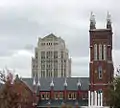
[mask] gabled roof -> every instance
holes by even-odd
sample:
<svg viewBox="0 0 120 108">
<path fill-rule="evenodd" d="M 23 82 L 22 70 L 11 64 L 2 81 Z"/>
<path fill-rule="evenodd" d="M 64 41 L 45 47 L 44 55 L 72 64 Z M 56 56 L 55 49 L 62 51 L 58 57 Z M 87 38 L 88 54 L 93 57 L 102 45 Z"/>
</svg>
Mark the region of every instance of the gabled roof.
<svg viewBox="0 0 120 108">
<path fill-rule="evenodd" d="M 28 79 L 30 78 L 25 78 L 23 81 L 21 77 L 20 79 L 18 75 L 16 75 L 15 82 L 20 82 L 26 86 L 28 88 L 25 88 L 32 92 L 34 91 L 32 85 L 28 84 L 31 83 L 31 80 Z M 25 81 L 25 80 L 29 80 L 29 81 Z"/>
<path fill-rule="evenodd" d="M 34 91 L 33 86 L 33 79 L 31 78 L 22 78 L 22 82 L 26 84 L 30 89 L 30 90 Z"/>
<path fill-rule="evenodd" d="M 56 36 L 52 33 L 48 35 L 41 39 L 44 40 L 57 40 L 59 38 Z"/>
<path fill-rule="evenodd" d="M 79 79 L 80 79 L 81 85 L 81 90 L 88 90 L 89 88 L 89 78 L 87 77 L 69 77 L 68 79 L 67 77 L 66 83 L 67 81 L 67 85 L 66 89 L 69 90 L 77 90 L 78 89 L 77 84 Z M 50 84 L 52 80 L 52 78 L 40 78 L 40 90 L 43 91 L 50 91 L 51 87 L 50 88 Z M 60 91 L 64 90 L 64 86 L 65 78 L 53 78 L 54 88 L 55 91 Z M 33 79 L 31 78 L 22 78 L 22 80 L 28 84 L 28 86 L 32 88 L 33 90 Z M 36 83 L 37 85 L 37 80 Z"/>
</svg>

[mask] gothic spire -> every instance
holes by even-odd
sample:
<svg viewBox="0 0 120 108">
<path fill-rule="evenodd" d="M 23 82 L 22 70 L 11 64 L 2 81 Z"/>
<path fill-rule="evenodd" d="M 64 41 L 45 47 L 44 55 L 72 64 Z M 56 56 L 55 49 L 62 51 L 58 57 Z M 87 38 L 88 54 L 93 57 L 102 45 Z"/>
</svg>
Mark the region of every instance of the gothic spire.
<svg viewBox="0 0 120 108">
<path fill-rule="evenodd" d="M 92 13 L 94 12 L 91 12 L 90 19 L 90 29 L 96 29 L 96 27 L 95 24 L 96 26 L 95 15 Z"/>
<path fill-rule="evenodd" d="M 111 16 L 109 12 L 107 12 L 107 20 L 106 18 L 107 22 L 106 28 L 111 29 L 112 29 L 111 22 Z"/>
</svg>

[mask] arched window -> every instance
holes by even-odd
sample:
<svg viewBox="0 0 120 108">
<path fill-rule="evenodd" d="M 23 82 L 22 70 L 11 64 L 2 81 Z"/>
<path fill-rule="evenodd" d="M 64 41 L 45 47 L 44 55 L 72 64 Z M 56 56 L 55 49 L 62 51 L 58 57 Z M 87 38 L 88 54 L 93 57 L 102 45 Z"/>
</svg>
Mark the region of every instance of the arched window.
<svg viewBox="0 0 120 108">
<path fill-rule="evenodd" d="M 104 55 L 104 60 L 106 60 L 107 53 L 107 49 L 105 44 L 103 47 Z"/>
<path fill-rule="evenodd" d="M 98 68 L 98 78 L 101 79 L 102 79 L 102 67 L 100 65 Z"/>
<path fill-rule="evenodd" d="M 94 60 L 97 60 L 97 44 L 94 44 Z"/>
<path fill-rule="evenodd" d="M 99 44 L 99 60 L 102 60 L 102 44 Z"/>
</svg>

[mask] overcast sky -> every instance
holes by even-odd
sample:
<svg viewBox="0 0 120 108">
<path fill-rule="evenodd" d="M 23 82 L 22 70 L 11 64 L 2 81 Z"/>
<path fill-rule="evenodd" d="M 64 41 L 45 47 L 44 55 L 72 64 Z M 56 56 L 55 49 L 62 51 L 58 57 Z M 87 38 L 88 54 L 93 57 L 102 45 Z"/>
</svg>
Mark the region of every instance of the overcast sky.
<svg viewBox="0 0 120 108">
<path fill-rule="evenodd" d="M 119 28 L 120 22 L 120 14 L 119 9 L 120 11 L 120 5 L 119 7 L 120 1 L 118 0 L 0 0 L 0 67 L 3 68 L 7 67 L 12 69 L 21 76 L 24 77 L 30 77 L 31 75 L 31 56 L 33 56 L 34 52 L 34 47 L 36 47 L 38 37 L 43 37 L 49 33 L 53 33 L 57 36 L 58 36 L 62 37 L 65 41 L 68 49 L 69 49 L 70 55 L 72 58 L 72 76 L 88 76 L 89 74 L 89 34 L 88 29 L 89 31 L 89 21 L 90 13 L 92 10 L 95 14 L 96 18 L 97 28 L 104 28 L 106 23 L 106 14 L 108 10 L 111 14 L 112 15 L 113 29 L 113 50 L 113 56 L 114 66 L 115 68 L 119 65 L 120 61 L 119 62 L 120 48 L 120 32 Z"/>
</svg>

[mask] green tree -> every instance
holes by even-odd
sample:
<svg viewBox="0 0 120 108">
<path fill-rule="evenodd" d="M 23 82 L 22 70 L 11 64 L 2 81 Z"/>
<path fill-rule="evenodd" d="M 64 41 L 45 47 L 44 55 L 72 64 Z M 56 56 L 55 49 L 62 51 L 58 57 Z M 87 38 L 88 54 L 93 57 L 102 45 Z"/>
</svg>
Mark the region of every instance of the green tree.
<svg viewBox="0 0 120 108">
<path fill-rule="evenodd" d="M 114 80 L 110 88 L 110 94 L 109 92 L 110 96 L 110 99 L 109 103 L 111 107 L 116 108 L 120 108 L 120 78 L 118 75 Z"/>
</svg>

